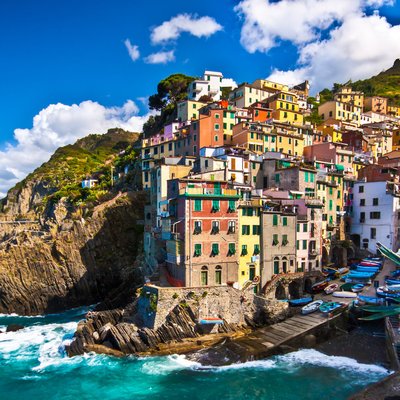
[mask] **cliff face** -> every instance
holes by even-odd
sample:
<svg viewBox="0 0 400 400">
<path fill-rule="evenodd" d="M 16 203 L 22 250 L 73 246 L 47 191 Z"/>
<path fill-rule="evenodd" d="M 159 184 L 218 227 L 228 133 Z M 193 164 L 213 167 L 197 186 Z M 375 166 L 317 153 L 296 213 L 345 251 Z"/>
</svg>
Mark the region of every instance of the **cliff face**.
<svg viewBox="0 0 400 400">
<path fill-rule="evenodd" d="M 123 284 L 126 289 L 142 282 L 140 263 L 138 257 L 141 248 L 142 226 L 137 222 L 143 218 L 142 213 L 143 195 L 137 193 L 120 195 L 94 209 L 92 216 L 84 218 L 71 218 L 62 204 L 54 211 L 55 219 L 17 226 L 5 224 L 0 239 L 0 312 L 28 315 L 55 312 L 80 305 L 91 304 L 101 301 L 113 290 Z"/>
</svg>

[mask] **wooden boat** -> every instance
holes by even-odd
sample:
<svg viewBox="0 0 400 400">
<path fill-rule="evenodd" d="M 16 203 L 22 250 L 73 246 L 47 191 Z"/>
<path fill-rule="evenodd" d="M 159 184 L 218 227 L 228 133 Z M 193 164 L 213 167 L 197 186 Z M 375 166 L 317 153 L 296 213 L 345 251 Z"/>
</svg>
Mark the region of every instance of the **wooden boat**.
<svg viewBox="0 0 400 400">
<path fill-rule="evenodd" d="M 386 285 L 393 285 L 400 284 L 400 280 L 396 279 L 392 279 L 388 278 L 385 281 Z"/>
<path fill-rule="evenodd" d="M 400 266 L 400 255 L 399 253 L 395 253 L 391 250 L 379 242 L 376 244 L 379 251 L 383 256 L 389 259 L 395 263 L 396 265 Z"/>
<path fill-rule="evenodd" d="M 338 290 L 339 286 L 337 283 L 333 283 L 329 285 L 324 289 L 325 294 L 330 294 L 337 290 Z"/>
<path fill-rule="evenodd" d="M 346 298 L 357 298 L 357 294 L 353 292 L 347 291 L 336 291 L 331 294 L 335 297 Z"/>
<path fill-rule="evenodd" d="M 351 290 L 353 285 L 355 284 L 352 283 L 346 283 L 340 286 L 340 290 L 345 291 L 349 291 Z"/>
<path fill-rule="evenodd" d="M 340 269 L 339 267 L 338 272 L 340 275 L 345 274 L 349 272 L 349 268 L 345 267 L 341 268 Z"/>
<path fill-rule="evenodd" d="M 343 306 L 341 305 L 343 304 L 336 302 L 326 302 L 328 303 L 323 303 L 319 308 L 320 311 L 325 314 L 331 313 L 333 311 Z"/>
<path fill-rule="evenodd" d="M 364 287 L 364 284 L 356 284 L 351 287 L 351 291 L 357 293 L 362 291 Z"/>
<path fill-rule="evenodd" d="M 328 281 L 324 280 L 325 281 L 318 282 L 313 285 L 312 286 L 312 292 L 316 293 L 321 292 L 324 288 L 328 286 Z"/>
<path fill-rule="evenodd" d="M 302 308 L 301 313 L 304 315 L 312 313 L 318 310 L 320 306 L 324 303 L 323 300 L 317 300 L 315 301 L 310 303 Z"/>
<path fill-rule="evenodd" d="M 359 293 L 358 298 L 359 300 L 367 304 L 372 304 L 376 305 L 378 304 L 382 304 L 384 303 L 384 299 L 370 296 L 367 296 L 361 295 Z"/>
<path fill-rule="evenodd" d="M 294 299 L 288 300 L 290 306 L 302 306 L 311 302 L 312 302 L 312 298 L 310 297 L 304 297 L 306 298 Z"/>
<path fill-rule="evenodd" d="M 365 266 L 376 267 L 380 268 L 382 265 L 382 264 L 378 262 L 363 261 L 358 264 L 361 266 Z"/>
<path fill-rule="evenodd" d="M 373 272 L 377 273 L 380 269 L 376 267 L 372 267 L 360 266 L 360 265 L 356 267 L 355 271 L 362 272 Z"/>
<path fill-rule="evenodd" d="M 375 274 L 376 273 L 361 272 L 357 272 L 353 271 L 346 275 L 347 278 L 360 278 L 367 279 L 372 278 Z"/>
<path fill-rule="evenodd" d="M 347 283 L 356 284 L 361 283 L 370 285 L 371 283 L 371 279 L 369 278 L 346 278 L 345 281 Z"/>
</svg>

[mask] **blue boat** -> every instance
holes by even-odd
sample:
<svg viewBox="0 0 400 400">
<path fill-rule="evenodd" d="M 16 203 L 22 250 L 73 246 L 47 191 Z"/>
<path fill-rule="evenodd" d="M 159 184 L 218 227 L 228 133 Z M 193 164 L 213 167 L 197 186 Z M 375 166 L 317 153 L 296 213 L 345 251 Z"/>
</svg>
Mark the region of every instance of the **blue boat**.
<svg viewBox="0 0 400 400">
<path fill-rule="evenodd" d="M 385 281 L 387 285 L 396 285 L 400 284 L 400 280 L 395 279 L 387 278 Z"/>
<path fill-rule="evenodd" d="M 396 270 L 392 272 L 391 273 L 392 277 L 400 277 L 400 270 Z"/>
<path fill-rule="evenodd" d="M 374 297 L 370 296 L 358 295 L 358 299 L 368 304 L 382 304 L 384 303 L 384 299 L 382 298 Z"/>
<path fill-rule="evenodd" d="M 313 301 L 312 297 L 303 297 L 305 298 L 296 299 L 292 299 L 288 301 L 291 307 L 292 306 L 303 306 Z"/>
</svg>

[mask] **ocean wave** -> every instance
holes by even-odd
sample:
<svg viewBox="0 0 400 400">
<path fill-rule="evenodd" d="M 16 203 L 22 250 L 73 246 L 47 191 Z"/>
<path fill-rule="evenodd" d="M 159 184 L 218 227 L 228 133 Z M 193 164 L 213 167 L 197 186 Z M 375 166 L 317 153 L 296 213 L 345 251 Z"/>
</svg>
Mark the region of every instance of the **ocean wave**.
<svg viewBox="0 0 400 400">
<path fill-rule="evenodd" d="M 351 358 L 340 356 L 330 356 L 313 349 L 303 349 L 301 350 L 276 357 L 279 362 L 289 365 L 295 365 L 300 366 L 305 364 L 323 367 L 327 367 L 336 369 L 345 370 L 367 374 L 371 373 L 382 374 L 388 374 L 390 371 L 381 366 L 372 364 L 365 364 L 357 362 L 357 360 Z"/>
</svg>

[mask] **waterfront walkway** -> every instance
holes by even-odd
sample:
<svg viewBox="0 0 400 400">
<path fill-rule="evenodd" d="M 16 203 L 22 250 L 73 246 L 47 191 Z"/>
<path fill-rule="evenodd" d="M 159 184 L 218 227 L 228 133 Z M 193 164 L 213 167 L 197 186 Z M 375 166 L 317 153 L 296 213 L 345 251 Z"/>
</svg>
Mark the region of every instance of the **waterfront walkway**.
<svg viewBox="0 0 400 400">
<path fill-rule="evenodd" d="M 243 337 L 225 341 L 211 349 L 204 350 L 198 359 L 199 362 L 209 363 L 213 365 L 228 364 L 238 362 L 243 362 L 256 359 L 260 359 L 277 354 L 287 352 L 299 347 L 307 347 L 315 345 L 319 335 L 324 329 L 329 330 L 336 324 L 336 320 L 342 320 L 341 314 L 330 317 L 319 312 L 316 312 L 308 315 L 297 315 L 279 323 L 259 329 Z"/>
</svg>

